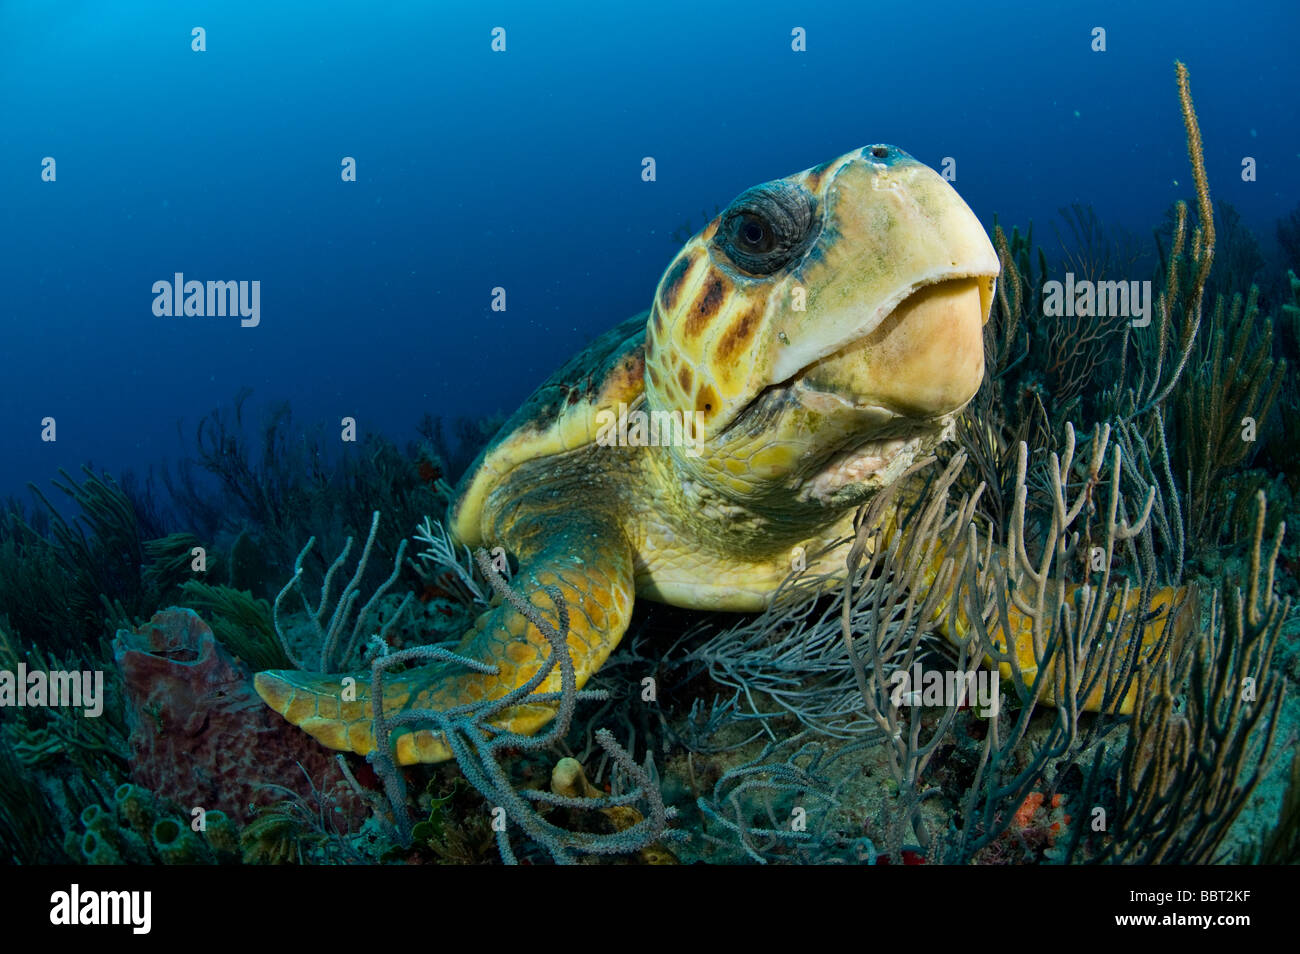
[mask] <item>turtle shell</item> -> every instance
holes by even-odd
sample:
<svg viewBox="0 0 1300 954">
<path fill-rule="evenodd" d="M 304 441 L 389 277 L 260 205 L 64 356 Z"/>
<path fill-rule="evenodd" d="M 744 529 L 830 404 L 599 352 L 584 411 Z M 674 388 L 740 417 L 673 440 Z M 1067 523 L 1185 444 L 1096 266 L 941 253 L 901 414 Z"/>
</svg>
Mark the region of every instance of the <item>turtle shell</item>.
<svg viewBox="0 0 1300 954">
<path fill-rule="evenodd" d="M 472 547 L 481 544 L 481 510 L 488 495 L 505 481 L 520 464 L 539 458 L 566 453 L 593 443 L 599 430 L 597 415 L 604 409 L 617 410 L 620 403 L 632 405 L 644 395 L 644 347 L 648 312 L 643 312 L 600 335 L 542 383 L 505 423 L 460 480 L 448 514 L 448 526 L 455 539 Z"/>
</svg>

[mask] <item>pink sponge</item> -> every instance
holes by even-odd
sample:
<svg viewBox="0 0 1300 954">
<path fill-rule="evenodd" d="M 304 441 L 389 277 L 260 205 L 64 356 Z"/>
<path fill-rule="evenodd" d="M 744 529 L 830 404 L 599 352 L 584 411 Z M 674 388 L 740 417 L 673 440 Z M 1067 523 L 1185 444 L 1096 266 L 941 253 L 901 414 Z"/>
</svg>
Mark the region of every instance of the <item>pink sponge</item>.
<svg viewBox="0 0 1300 954">
<path fill-rule="evenodd" d="M 136 631 L 119 630 L 113 642 L 115 659 L 124 681 L 133 781 L 188 808 L 219 809 L 242 825 L 252 816 L 252 807 L 281 800 L 285 793 L 260 789 L 259 784 L 276 783 L 311 799 L 311 790 L 304 769 L 319 791 L 329 794 L 354 826 L 364 818 L 363 806 L 347 785 L 332 755 L 264 705 L 253 688 L 251 672 L 217 642 L 211 629 L 193 610 L 173 607 L 161 611 Z"/>
</svg>

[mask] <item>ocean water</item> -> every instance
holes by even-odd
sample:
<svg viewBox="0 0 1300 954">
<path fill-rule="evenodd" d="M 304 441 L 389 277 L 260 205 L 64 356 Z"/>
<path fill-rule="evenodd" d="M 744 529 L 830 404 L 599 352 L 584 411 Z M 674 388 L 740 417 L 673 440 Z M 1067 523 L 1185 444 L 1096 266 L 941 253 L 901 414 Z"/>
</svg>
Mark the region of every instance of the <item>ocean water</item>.
<svg viewBox="0 0 1300 954">
<path fill-rule="evenodd" d="M 1300 11 L 1287 1 L 1253 3 L 1247 15 L 1216 3 L 901 4 L 659 3 L 641 9 L 599 4 L 400 2 L 382 5 L 215 2 L 41 3 L 18 0 L 0 6 L 0 285 L 4 290 L 0 340 L 0 496 L 89 462 L 111 472 L 147 469 L 186 452 L 197 419 L 252 387 L 252 407 L 288 400 L 302 426 L 354 417 L 360 429 L 405 440 L 424 411 L 451 417 L 509 412 L 552 370 L 599 332 L 648 306 L 655 284 L 678 246 L 674 230 L 697 228 L 742 190 L 876 141 L 892 142 L 932 166 L 955 159 L 955 187 L 985 224 L 1038 224 L 1042 237 L 1060 206 L 1091 202 L 1104 222 L 1149 235 L 1173 199 L 1192 195 L 1171 64 L 1181 57 L 1191 68 L 1212 187 L 1267 244 L 1275 221 L 1300 202 L 1300 77 L 1290 57 Z M 260 322 L 154 315 L 154 282 L 188 279 L 260 282 Z M 1242 157 L 1256 158 L 1257 181 L 1241 181 Z M 355 158 L 356 181 L 341 180 L 343 157 Z M 56 419 L 56 442 L 42 441 L 44 418 Z M 505 28 L 506 51 L 492 51 L 493 28 Z M 655 182 L 640 177 L 645 156 L 657 162 Z M 491 310 L 495 287 L 506 289 L 506 311 Z M 1105 28 L 1106 51 L 1092 50 L 1094 27 Z M 204 52 L 191 49 L 193 28 L 206 30 Z M 805 30 L 805 51 L 792 50 L 793 29 Z M 43 181 L 45 158 L 54 159 L 56 180 Z"/>
</svg>

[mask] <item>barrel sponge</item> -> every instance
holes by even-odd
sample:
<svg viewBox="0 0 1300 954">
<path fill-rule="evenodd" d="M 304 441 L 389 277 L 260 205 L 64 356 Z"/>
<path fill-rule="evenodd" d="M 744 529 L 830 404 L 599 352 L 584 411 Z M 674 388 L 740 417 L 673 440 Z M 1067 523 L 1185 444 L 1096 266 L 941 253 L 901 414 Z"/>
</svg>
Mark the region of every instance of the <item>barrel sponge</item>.
<svg viewBox="0 0 1300 954">
<path fill-rule="evenodd" d="M 247 824 L 254 813 L 250 806 L 270 805 L 277 799 L 267 782 L 275 782 L 308 799 L 315 789 L 330 793 L 352 824 L 360 825 L 366 816 L 366 804 L 353 794 L 333 757 L 317 742 L 262 703 L 255 690 L 251 670 L 217 641 L 211 628 L 193 610 L 173 607 L 161 611 L 137 629 L 119 629 L 113 643 L 114 657 L 121 676 L 128 724 L 132 788 L 119 809 L 129 825 L 149 840 L 162 811 L 149 818 L 149 803 L 141 789 L 182 806 L 219 806 L 237 826 Z"/>
</svg>

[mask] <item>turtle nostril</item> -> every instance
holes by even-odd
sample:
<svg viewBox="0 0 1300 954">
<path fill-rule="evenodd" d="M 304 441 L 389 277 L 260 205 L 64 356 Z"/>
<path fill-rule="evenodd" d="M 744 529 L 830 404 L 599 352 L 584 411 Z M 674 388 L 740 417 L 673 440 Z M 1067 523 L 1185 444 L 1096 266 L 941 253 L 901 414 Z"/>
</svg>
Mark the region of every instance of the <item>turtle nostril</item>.
<svg viewBox="0 0 1300 954">
<path fill-rule="evenodd" d="M 872 156 L 876 158 L 886 158 L 888 155 L 888 146 L 873 146 L 871 150 Z"/>
</svg>

